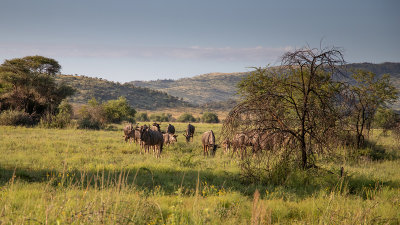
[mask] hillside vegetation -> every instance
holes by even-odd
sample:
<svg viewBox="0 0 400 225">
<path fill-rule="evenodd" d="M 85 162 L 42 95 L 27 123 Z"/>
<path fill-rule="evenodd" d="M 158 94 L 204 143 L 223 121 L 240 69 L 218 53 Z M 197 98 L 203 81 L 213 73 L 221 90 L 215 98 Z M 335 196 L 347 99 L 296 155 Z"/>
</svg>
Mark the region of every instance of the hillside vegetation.
<svg viewBox="0 0 400 225">
<path fill-rule="evenodd" d="M 206 107 L 213 107 L 213 105 L 218 104 L 218 108 L 224 107 L 228 108 L 235 104 L 230 104 L 232 100 L 238 98 L 235 95 L 237 91 L 237 83 L 241 80 L 252 72 L 244 72 L 242 73 L 213 73 L 196 76 L 189 78 L 184 78 L 176 80 L 135 81 L 128 82 L 136 86 L 145 87 L 156 90 L 163 91 L 169 94 L 183 99 L 193 104 L 198 104 L 200 105 L 208 103 Z M 398 89 L 400 89 L 400 63 L 385 63 L 379 64 L 363 63 L 348 64 L 348 69 L 365 69 L 377 74 L 378 76 L 387 73 L 391 75 L 393 82 Z M 400 109 L 400 103 L 397 103 L 394 107 Z"/>
<path fill-rule="evenodd" d="M 201 75 L 190 78 L 184 78 L 176 80 L 167 80 L 145 81 L 136 81 L 128 82 L 136 86 L 145 87 L 166 92 L 171 95 L 179 97 L 191 103 L 201 105 L 210 102 L 221 102 L 236 98 L 236 84 L 249 74 L 249 72 L 245 72 L 241 73 L 213 73 Z"/>
<path fill-rule="evenodd" d="M 121 96 L 123 96 L 127 99 L 131 106 L 137 109 L 147 109 L 152 110 L 167 107 L 176 107 L 189 106 L 189 103 L 183 101 L 178 98 L 164 92 L 142 87 L 138 87 L 128 83 L 122 84 L 98 78 L 93 78 L 84 76 L 62 75 L 57 75 L 56 78 L 57 82 L 64 83 L 76 89 L 78 91 L 71 98 L 71 102 L 85 104 L 93 97 L 102 102 L 109 100 L 116 99 Z"/>
</svg>

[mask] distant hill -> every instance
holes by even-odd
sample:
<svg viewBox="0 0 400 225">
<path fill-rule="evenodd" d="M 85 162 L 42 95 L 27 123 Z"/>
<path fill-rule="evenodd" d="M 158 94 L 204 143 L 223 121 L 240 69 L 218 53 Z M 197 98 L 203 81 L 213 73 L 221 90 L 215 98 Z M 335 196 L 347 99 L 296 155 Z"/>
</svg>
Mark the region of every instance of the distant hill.
<svg viewBox="0 0 400 225">
<path fill-rule="evenodd" d="M 138 86 L 150 88 L 155 90 L 164 91 L 171 95 L 179 97 L 188 102 L 199 105 L 212 102 L 222 102 L 230 99 L 234 99 L 237 91 L 236 84 L 246 76 L 250 74 L 250 72 L 244 72 L 242 73 L 211 73 L 197 76 L 190 78 L 184 78 L 176 80 L 166 80 L 144 81 L 133 81 L 128 83 Z"/>
<path fill-rule="evenodd" d="M 184 78 L 176 80 L 166 80 L 144 81 L 133 81 L 128 83 L 138 86 L 150 88 L 155 90 L 164 91 L 171 95 L 179 97 L 193 104 L 211 107 L 214 104 L 220 102 L 218 109 L 225 106 L 231 106 L 234 99 L 236 99 L 235 93 L 237 92 L 237 83 L 252 72 L 244 72 L 242 73 L 212 73 L 195 76 L 191 78 Z M 380 64 L 364 63 L 355 63 L 346 65 L 348 69 L 366 69 L 380 75 L 387 73 L 391 75 L 393 83 L 400 89 L 400 63 L 384 63 Z M 400 103 L 395 106 L 400 109 Z"/>
<path fill-rule="evenodd" d="M 57 82 L 63 82 L 75 88 L 77 92 L 71 99 L 71 103 L 87 103 L 90 98 L 95 97 L 97 100 L 104 101 L 115 99 L 121 96 L 125 96 L 133 108 L 138 109 L 153 110 L 162 108 L 175 107 L 190 106 L 190 104 L 176 97 L 170 95 L 164 92 L 153 90 L 148 88 L 138 87 L 128 83 L 122 84 L 105 80 L 100 78 L 93 78 L 84 76 L 62 75 L 57 75 L 56 78 Z"/>
</svg>

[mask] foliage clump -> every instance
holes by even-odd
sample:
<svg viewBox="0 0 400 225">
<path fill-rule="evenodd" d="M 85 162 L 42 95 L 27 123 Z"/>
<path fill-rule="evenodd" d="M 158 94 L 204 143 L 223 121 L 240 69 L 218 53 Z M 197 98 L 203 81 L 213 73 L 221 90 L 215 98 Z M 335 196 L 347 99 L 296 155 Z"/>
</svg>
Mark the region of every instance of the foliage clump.
<svg viewBox="0 0 400 225">
<path fill-rule="evenodd" d="M 155 113 L 150 115 L 150 119 L 151 121 L 164 122 L 169 122 L 173 120 L 172 114 L 166 113 Z"/>
<path fill-rule="evenodd" d="M 146 122 L 150 121 L 149 117 L 147 113 L 148 112 L 141 112 L 137 113 L 135 117 L 136 121 L 145 122 Z"/>
<path fill-rule="evenodd" d="M 27 113 L 23 111 L 11 110 L 6 110 L 1 113 L 0 114 L 0 125 L 16 126 L 21 125 L 32 125 L 34 121 L 33 120 L 31 116 Z"/>
<path fill-rule="evenodd" d="M 188 113 L 184 113 L 180 115 L 177 120 L 179 122 L 196 122 L 197 120 L 192 114 Z"/>
<path fill-rule="evenodd" d="M 75 91 L 73 88 L 63 83 L 57 83 L 55 79 L 55 75 L 60 72 L 61 67 L 57 61 L 53 59 L 40 56 L 28 56 L 23 58 L 17 58 L 5 61 L 0 67 L 0 110 L 9 110 L 23 112 L 27 113 L 31 117 L 33 122 L 36 123 L 44 116 L 49 114 L 54 116 L 57 112 L 57 108 L 63 99 L 73 95 Z"/>
<path fill-rule="evenodd" d="M 201 118 L 201 122 L 208 123 L 218 123 L 220 122 L 217 114 L 216 113 L 208 112 L 204 112 Z"/>
</svg>

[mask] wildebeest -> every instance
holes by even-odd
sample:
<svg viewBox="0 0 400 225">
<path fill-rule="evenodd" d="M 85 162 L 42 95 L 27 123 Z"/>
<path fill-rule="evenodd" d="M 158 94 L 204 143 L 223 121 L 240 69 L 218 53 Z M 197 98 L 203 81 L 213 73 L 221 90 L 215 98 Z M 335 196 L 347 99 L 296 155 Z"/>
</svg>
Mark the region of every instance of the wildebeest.
<svg viewBox="0 0 400 225">
<path fill-rule="evenodd" d="M 177 143 L 177 136 L 179 135 L 176 135 L 168 133 L 164 133 L 163 135 L 164 143 L 165 145 L 174 144 L 176 141 Z"/>
<path fill-rule="evenodd" d="M 145 151 L 147 150 L 148 152 L 150 147 L 154 147 L 154 150 L 157 158 L 159 158 L 161 154 L 163 147 L 164 140 L 163 137 L 162 133 L 158 131 L 154 131 L 148 128 L 144 128 L 141 134 L 141 139 L 143 142 L 145 146 Z"/>
<path fill-rule="evenodd" d="M 123 128 L 124 134 L 124 139 L 126 143 L 129 140 L 134 139 L 135 131 L 135 127 L 131 123 L 127 125 Z"/>
<path fill-rule="evenodd" d="M 173 134 L 175 134 L 175 128 L 172 124 L 168 124 L 168 125 L 166 133 Z"/>
<path fill-rule="evenodd" d="M 246 154 L 246 149 L 248 146 L 252 146 L 252 140 L 248 135 L 243 133 L 240 133 L 235 135 L 230 144 L 231 144 L 232 150 L 232 156 L 239 148 L 241 157 L 242 159 Z"/>
<path fill-rule="evenodd" d="M 193 142 L 193 136 L 195 131 L 195 127 L 189 123 L 185 132 L 185 134 L 182 134 L 186 137 L 186 141 L 189 142 L 191 137 Z"/>
<path fill-rule="evenodd" d="M 263 150 L 270 150 L 274 151 L 288 146 L 292 146 L 292 148 L 295 144 L 295 139 L 291 136 L 287 134 L 279 132 L 267 131 L 257 131 L 251 140 L 253 147 L 253 153 L 257 153 Z"/>
<path fill-rule="evenodd" d="M 211 147 L 212 151 L 211 154 L 214 155 L 217 148 L 218 147 L 215 141 L 215 136 L 212 130 L 211 130 L 203 133 L 202 137 L 202 141 L 203 151 L 204 156 L 208 155 L 209 150 Z"/>
<path fill-rule="evenodd" d="M 229 153 L 231 146 L 231 140 L 227 138 L 225 139 L 223 139 L 225 140 L 221 143 L 223 148 L 224 148 L 224 152 L 225 154 Z"/>
<path fill-rule="evenodd" d="M 151 128 L 151 130 L 156 131 L 157 131 L 161 132 L 160 125 L 161 124 L 159 124 L 155 122 L 154 122 Z"/>
</svg>

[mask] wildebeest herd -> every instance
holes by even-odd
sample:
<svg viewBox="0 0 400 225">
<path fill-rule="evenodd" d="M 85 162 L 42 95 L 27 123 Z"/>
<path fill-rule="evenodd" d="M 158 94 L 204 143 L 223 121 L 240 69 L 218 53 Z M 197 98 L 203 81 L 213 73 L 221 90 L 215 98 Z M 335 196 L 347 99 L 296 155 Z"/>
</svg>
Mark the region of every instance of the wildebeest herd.
<svg viewBox="0 0 400 225">
<path fill-rule="evenodd" d="M 255 130 L 236 134 L 230 139 L 226 139 L 222 141 L 222 145 L 225 154 L 237 154 L 242 158 L 247 154 L 246 150 L 249 146 L 253 154 L 257 154 L 263 150 L 275 150 L 282 147 L 292 147 L 295 145 L 293 138 L 283 134 L 262 130 Z M 164 146 L 174 144 L 177 140 L 177 135 L 175 133 L 175 128 L 172 124 L 168 124 L 166 131 L 161 131 L 159 123 L 154 123 L 151 125 L 133 126 L 131 123 L 123 128 L 124 134 L 125 142 L 133 142 L 140 145 L 141 153 L 150 153 L 151 149 L 156 157 L 160 157 Z M 214 131 L 210 130 L 203 133 L 201 139 L 204 156 L 215 155 L 216 150 L 219 146 L 217 145 Z M 189 123 L 183 135 L 187 142 L 193 141 L 193 137 L 195 132 L 195 127 Z"/>
<path fill-rule="evenodd" d="M 160 130 L 160 124 L 156 123 L 153 123 L 152 126 L 144 125 L 140 126 L 136 125 L 135 128 L 131 123 L 123 128 L 124 134 L 125 142 L 132 141 L 135 143 L 140 145 L 141 152 L 142 154 L 143 148 L 145 153 L 149 153 L 151 148 L 157 159 L 161 155 L 164 145 L 168 145 L 173 144 L 177 141 L 177 135 L 175 135 L 175 127 L 171 124 L 169 124 L 165 132 Z M 188 124 L 188 127 L 184 135 L 188 143 L 190 140 L 190 136 L 193 139 L 195 128 L 192 124 Z"/>
</svg>

